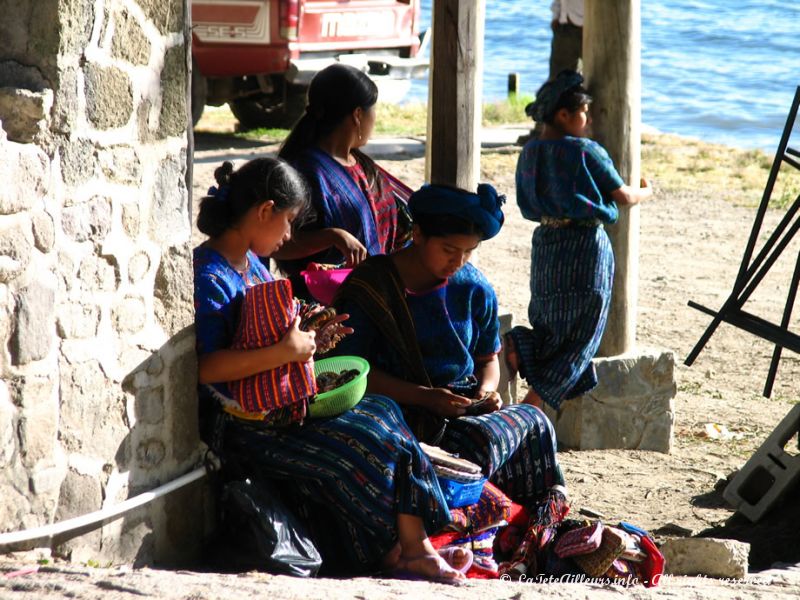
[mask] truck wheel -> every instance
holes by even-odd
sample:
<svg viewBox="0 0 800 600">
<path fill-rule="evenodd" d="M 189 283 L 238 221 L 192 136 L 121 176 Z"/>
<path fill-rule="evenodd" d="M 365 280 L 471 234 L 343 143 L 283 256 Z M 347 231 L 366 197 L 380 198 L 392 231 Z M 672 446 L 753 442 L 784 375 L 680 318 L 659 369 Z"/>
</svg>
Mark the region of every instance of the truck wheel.
<svg viewBox="0 0 800 600">
<path fill-rule="evenodd" d="M 238 99 L 229 103 L 232 112 L 239 121 L 242 130 L 261 128 L 291 128 L 303 114 L 305 108 L 307 87 L 302 86 L 289 86 L 286 93 L 286 102 L 283 102 L 283 97 L 276 94 Z"/>
<path fill-rule="evenodd" d="M 207 79 L 201 74 L 196 62 L 192 59 L 192 66 L 191 91 L 191 106 L 192 122 L 195 126 L 200 119 L 203 113 L 207 97 Z"/>
</svg>

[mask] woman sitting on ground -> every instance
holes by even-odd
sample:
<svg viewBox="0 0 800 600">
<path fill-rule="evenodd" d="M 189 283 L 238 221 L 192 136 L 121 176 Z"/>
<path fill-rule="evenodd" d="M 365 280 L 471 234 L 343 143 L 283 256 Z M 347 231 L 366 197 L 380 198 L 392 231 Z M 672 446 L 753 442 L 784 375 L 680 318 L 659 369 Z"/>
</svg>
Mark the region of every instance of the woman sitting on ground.
<svg viewBox="0 0 800 600">
<path fill-rule="evenodd" d="M 339 290 L 334 305 L 351 316 L 347 323 L 356 331 L 337 347 L 336 353 L 364 356 L 371 364 L 368 385 L 369 392 L 389 395 L 400 403 L 410 427 L 421 441 L 441 446 L 445 450 L 480 465 L 488 477 L 513 500 L 531 509 L 547 497 L 554 486 L 565 484 L 556 456 L 556 442 L 552 425 L 540 409 L 527 405 L 504 406 L 496 390 L 499 380 L 498 354 L 500 347 L 497 298 L 491 286 L 479 270 L 467 262 L 481 241 L 497 235 L 503 222 L 502 201 L 490 185 L 481 184 L 477 194 L 442 186 L 426 186 L 412 195 L 408 204 L 413 217 L 413 244 L 391 255 L 372 257 L 357 267 Z"/>
<path fill-rule="evenodd" d="M 292 422 L 284 409 L 265 413 L 258 422 L 222 412 L 224 430 L 219 450 L 224 462 L 243 465 L 243 471 L 281 481 L 280 487 L 309 518 L 310 532 L 326 563 L 347 572 L 363 573 L 382 568 L 399 568 L 426 578 L 456 581 L 465 578 L 459 569 L 469 553 L 450 554 L 451 566 L 431 546 L 425 531 L 435 532 L 450 522 L 450 516 L 432 467 L 403 420 L 399 407 L 389 398 L 368 394 L 355 408 L 333 418 Z M 288 363 L 309 361 L 315 351 L 315 333 L 300 330 L 297 318 L 279 343 L 250 351 L 231 348 L 243 299 L 248 288 L 273 278 L 256 256 L 270 256 L 290 239 L 292 223 L 307 206 L 307 189 L 298 173 L 283 161 L 257 158 L 235 171 L 227 161 L 214 172 L 219 188 L 212 188 L 200 207 L 197 227 L 211 238 L 194 250 L 196 330 L 199 374 L 202 392 L 211 391 L 216 398 L 231 395 L 227 384 Z"/>
<path fill-rule="evenodd" d="M 311 186 L 312 211 L 292 240 L 275 255 L 282 270 L 292 276 L 305 268 L 309 262 L 356 265 L 368 256 L 389 253 L 404 246 L 410 238 L 410 218 L 405 204 L 411 190 L 381 168 L 359 149 L 369 141 L 375 122 L 378 91 L 374 82 L 362 71 L 344 64 L 334 64 L 320 71 L 310 83 L 306 112 L 294 127 L 282 146 L 279 155 L 299 170 Z"/>
</svg>

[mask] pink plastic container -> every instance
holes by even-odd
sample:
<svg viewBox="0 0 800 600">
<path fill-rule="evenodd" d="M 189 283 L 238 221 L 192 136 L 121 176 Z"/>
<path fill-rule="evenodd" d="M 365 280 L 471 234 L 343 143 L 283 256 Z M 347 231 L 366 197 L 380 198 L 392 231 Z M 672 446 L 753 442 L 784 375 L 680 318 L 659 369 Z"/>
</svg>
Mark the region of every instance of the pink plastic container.
<svg viewBox="0 0 800 600">
<path fill-rule="evenodd" d="M 352 269 L 331 269 L 327 270 L 312 270 L 302 271 L 301 274 L 311 295 L 319 302 L 325 305 L 332 304 L 333 299 L 338 288 L 352 271 Z"/>
</svg>

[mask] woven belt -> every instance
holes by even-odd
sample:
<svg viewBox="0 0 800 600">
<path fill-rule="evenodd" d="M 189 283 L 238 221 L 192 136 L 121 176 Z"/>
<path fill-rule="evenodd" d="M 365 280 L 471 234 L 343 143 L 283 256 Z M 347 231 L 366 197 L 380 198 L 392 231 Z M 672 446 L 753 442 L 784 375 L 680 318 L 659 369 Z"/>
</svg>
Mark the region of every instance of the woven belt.
<svg viewBox="0 0 800 600">
<path fill-rule="evenodd" d="M 603 223 L 596 219 L 576 219 L 545 216 L 541 216 L 541 226 L 557 228 L 576 227 L 595 227 L 600 225 Z"/>
</svg>

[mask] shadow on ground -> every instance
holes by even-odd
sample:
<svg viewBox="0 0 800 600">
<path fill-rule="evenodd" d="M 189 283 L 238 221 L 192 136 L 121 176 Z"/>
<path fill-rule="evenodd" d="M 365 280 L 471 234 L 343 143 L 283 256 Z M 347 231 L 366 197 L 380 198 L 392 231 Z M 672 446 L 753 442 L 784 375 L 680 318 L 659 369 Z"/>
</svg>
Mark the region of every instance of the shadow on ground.
<svg viewBox="0 0 800 600">
<path fill-rule="evenodd" d="M 769 568 L 776 563 L 784 563 L 795 564 L 800 562 L 800 488 L 796 488 L 793 492 L 787 495 L 782 502 L 771 510 L 758 523 L 752 523 L 745 517 L 737 513 L 732 516 L 722 525 L 706 529 L 698 533 L 698 537 L 709 537 L 738 540 L 750 544 L 749 566 L 751 572 L 761 571 Z M 698 506 L 710 507 L 715 506 L 728 506 L 722 496 L 724 486 L 720 486 L 713 491 L 694 497 L 693 502 Z"/>
</svg>

